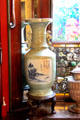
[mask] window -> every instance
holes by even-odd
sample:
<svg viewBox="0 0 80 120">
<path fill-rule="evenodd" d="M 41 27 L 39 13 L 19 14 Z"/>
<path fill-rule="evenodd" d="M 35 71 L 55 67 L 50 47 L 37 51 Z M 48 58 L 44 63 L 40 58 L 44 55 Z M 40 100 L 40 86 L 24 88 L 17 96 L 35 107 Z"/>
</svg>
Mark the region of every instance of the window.
<svg viewBox="0 0 80 120">
<path fill-rule="evenodd" d="M 80 41 L 80 0 L 72 0 L 74 1 L 70 0 L 54 0 L 53 3 L 53 41 L 56 43 L 79 43 Z"/>
<path fill-rule="evenodd" d="M 54 46 L 54 50 L 56 54 L 57 76 L 57 78 L 55 84 L 56 92 L 62 93 L 63 92 L 68 92 L 66 77 L 67 76 L 71 75 L 70 72 L 79 62 L 80 60 L 80 0 L 54 0 L 53 3 L 53 13 L 52 11 L 53 20 L 52 35 L 53 37 L 52 46 Z"/>
</svg>

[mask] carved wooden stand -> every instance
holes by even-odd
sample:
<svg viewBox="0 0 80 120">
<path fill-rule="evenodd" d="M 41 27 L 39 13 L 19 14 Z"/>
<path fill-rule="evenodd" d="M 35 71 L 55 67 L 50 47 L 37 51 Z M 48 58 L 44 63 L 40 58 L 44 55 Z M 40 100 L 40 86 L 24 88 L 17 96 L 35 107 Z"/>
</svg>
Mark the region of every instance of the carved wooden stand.
<svg viewBox="0 0 80 120">
<path fill-rule="evenodd" d="M 34 115 L 32 114 L 37 115 L 42 115 L 40 114 L 44 115 L 51 114 L 55 114 L 56 113 L 54 109 L 55 103 L 56 105 L 56 99 L 55 94 L 54 92 L 51 96 L 43 97 L 39 97 L 35 96 L 35 97 L 28 94 L 28 100 L 29 110 L 30 114 L 31 114 Z M 41 106 L 45 106 L 45 109 L 41 109 L 40 111 L 40 108 Z M 50 107 L 50 110 L 47 110 L 47 105 L 51 106 Z"/>
</svg>

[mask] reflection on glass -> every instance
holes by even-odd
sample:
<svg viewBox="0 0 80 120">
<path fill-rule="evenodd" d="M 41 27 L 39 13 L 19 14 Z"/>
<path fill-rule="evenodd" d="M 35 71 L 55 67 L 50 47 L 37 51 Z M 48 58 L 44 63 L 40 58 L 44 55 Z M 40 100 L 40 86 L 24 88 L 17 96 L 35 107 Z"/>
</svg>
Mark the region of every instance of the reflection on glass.
<svg viewBox="0 0 80 120">
<path fill-rule="evenodd" d="M 70 0 L 54 0 L 53 15 L 53 40 L 57 42 L 80 42 L 80 0 L 72 0 L 74 1 Z"/>
</svg>

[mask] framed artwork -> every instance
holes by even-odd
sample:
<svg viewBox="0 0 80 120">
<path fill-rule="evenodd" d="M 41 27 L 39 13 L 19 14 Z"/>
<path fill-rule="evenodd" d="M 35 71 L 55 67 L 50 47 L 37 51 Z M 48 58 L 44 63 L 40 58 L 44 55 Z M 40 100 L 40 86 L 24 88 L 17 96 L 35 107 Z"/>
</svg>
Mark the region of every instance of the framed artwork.
<svg viewBox="0 0 80 120">
<path fill-rule="evenodd" d="M 53 5 L 53 14 L 52 12 L 53 20 L 53 42 L 56 43 L 80 43 L 80 0 L 72 0 L 74 1 L 70 0 L 54 0 Z"/>
</svg>

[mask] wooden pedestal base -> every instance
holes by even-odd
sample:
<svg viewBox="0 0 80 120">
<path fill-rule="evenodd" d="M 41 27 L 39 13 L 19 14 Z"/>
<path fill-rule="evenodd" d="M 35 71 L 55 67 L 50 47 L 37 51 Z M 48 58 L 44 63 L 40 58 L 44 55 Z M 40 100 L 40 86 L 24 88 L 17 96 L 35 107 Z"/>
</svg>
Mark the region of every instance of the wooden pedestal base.
<svg viewBox="0 0 80 120">
<path fill-rule="evenodd" d="M 54 114 L 55 112 L 54 107 L 56 103 L 56 99 L 55 94 L 54 92 L 52 96 L 43 97 L 39 97 L 35 96 L 36 97 L 29 95 L 28 96 L 28 100 L 29 110 L 29 114 L 34 115 L 39 115 L 37 116 L 41 115 L 39 116 L 43 115 Z"/>
<path fill-rule="evenodd" d="M 69 111 L 71 112 L 80 114 L 80 107 L 79 107 L 75 104 L 70 106 L 69 107 Z"/>
</svg>

